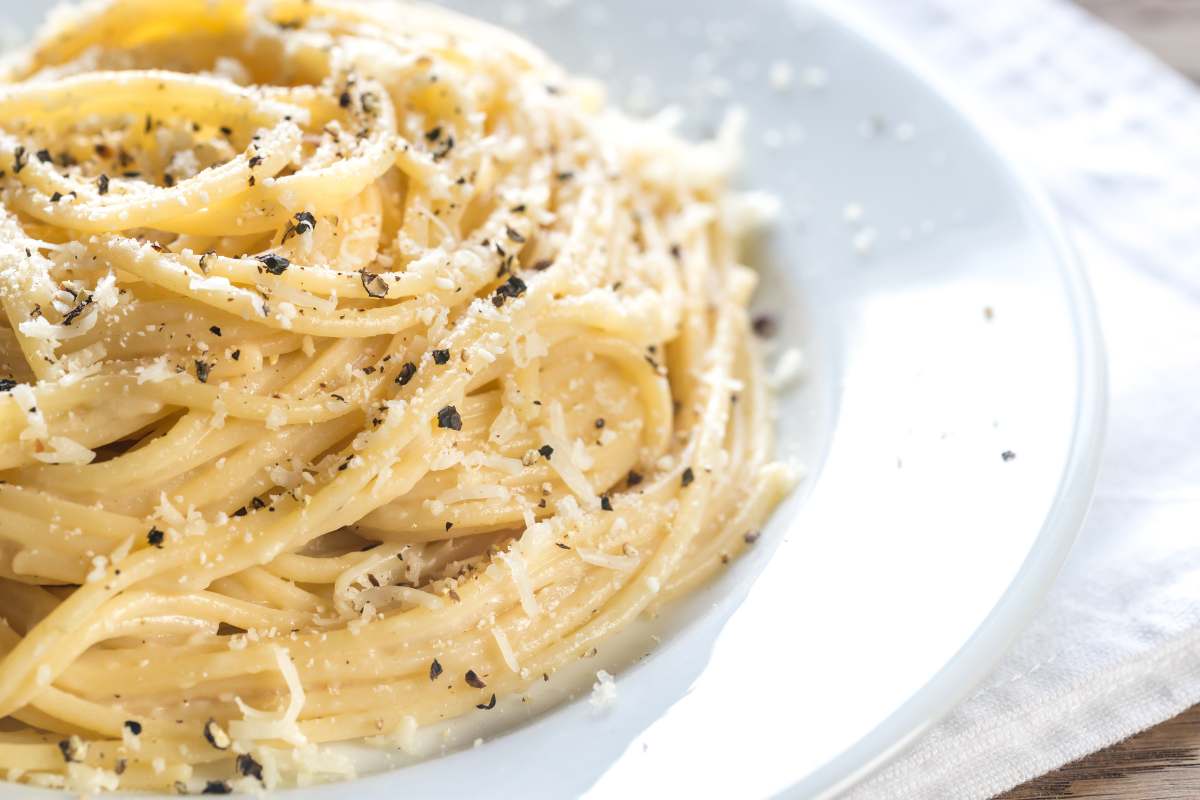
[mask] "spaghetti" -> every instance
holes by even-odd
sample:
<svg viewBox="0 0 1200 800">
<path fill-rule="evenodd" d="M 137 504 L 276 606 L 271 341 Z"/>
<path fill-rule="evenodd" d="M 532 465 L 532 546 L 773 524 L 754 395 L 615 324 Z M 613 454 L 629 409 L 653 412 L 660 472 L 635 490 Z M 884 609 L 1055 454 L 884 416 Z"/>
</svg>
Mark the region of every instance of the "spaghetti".
<svg viewBox="0 0 1200 800">
<path fill-rule="evenodd" d="M 745 545 L 790 484 L 789 471 L 770 461 L 767 398 L 745 310 L 755 277 L 736 261 L 744 214 L 725 182 L 735 163 L 728 140 L 692 146 L 660 126 L 608 112 L 592 84 L 571 79 L 525 42 L 496 29 L 429 7 L 286 0 L 249 5 L 231 0 L 112 0 L 62 13 L 32 46 L 7 62 L 0 87 L 0 365 L 0 766 L 11 780 L 90 791 L 123 788 L 221 792 L 343 774 L 343 765 L 316 750 L 319 743 L 398 733 L 464 714 L 481 714 L 588 651 L 605 635 L 712 573 Z"/>
</svg>

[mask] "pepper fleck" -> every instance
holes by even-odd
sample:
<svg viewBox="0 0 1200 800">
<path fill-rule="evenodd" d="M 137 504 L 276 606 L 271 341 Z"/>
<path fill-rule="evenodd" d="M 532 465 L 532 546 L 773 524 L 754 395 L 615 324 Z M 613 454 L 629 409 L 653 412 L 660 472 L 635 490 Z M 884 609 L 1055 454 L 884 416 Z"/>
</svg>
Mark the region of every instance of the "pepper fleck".
<svg viewBox="0 0 1200 800">
<path fill-rule="evenodd" d="M 110 180 L 106 174 L 101 174 L 98 179 L 98 191 L 100 195 L 104 195 L 108 193 Z"/>
<path fill-rule="evenodd" d="M 770 315 L 763 314 L 755 317 L 752 322 L 752 328 L 755 334 L 762 338 L 771 338 L 777 333 L 778 327 L 777 321 Z"/>
<path fill-rule="evenodd" d="M 436 349 L 432 351 L 432 357 L 435 364 L 440 365 L 445 365 L 450 360 L 450 351 L 447 349 Z"/>
<path fill-rule="evenodd" d="M 608 495 L 601 495 L 600 502 L 602 510 L 607 511 L 613 511 L 613 508 L 610 499 Z"/>
<path fill-rule="evenodd" d="M 389 287 L 387 283 L 382 277 L 375 273 L 370 272 L 364 269 L 360 273 L 360 278 L 363 286 L 368 296 L 377 299 L 385 297 L 388 293 Z"/>
<path fill-rule="evenodd" d="M 255 258 L 264 265 L 260 269 L 260 271 L 264 270 L 274 275 L 280 275 L 287 270 L 290 265 L 290 261 L 286 258 L 275 254 L 268 253 Z"/>
<path fill-rule="evenodd" d="M 432 157 L 435 162 L 440 160 L 449 154 L 456 144 L 453 136 L 448 136 L 442 148 L 438 152 L 433 153 Z"/>
<path fill-rule="evenodd" d="M 303 211 L 294 215 L 295 223 L 289 223 L 283 236 L 281 243 L 286 243 L 292 236 L 305 234 L 310 232 L 315 229 L 317 223 L 314 215 L 311 212 Z"/>
<path fill-rule="evenodd" d="M 632 487 L 640 484 L 643 480 L 643 476 L 638 472 L 631 470 L 628 474 L 626 480 L 627 486 Z"/>
<path fill-rule="evenodd" d="M 683 472 L 681 478 L 681 483 L 682 487 L 686 487 L 694 481 L 694 473 L 692 467 L 687 467 Z"/>
<path fill-rule="evenodd" d="M 147 535 L 147 540 L 150 545 L 158 548 L 162 547 L 165 535 L 164 532 L 153 526 Z"/>
<path fill-rule="evenodd" d="M 525 293 L 527 287 L 523 280 L 515 276 L 510 276 L 506 282 L 497 288 L 492 298 L 493 304 L 497 307 L 501 307 L 508 298 L 515 298 Z"/>
<path fill-rule="evenodd" d="M 74 307 L 63 316 L 63 326 L 70 326 L 74 321 L 93 301 L 92 295 L 88 295 Z"/>
<path fill-rule="evenodd" d="M 429 678 L 431 681 L 435 680 L 443 673 L 443 669 L 436 657 L 430 664 L 429 673 Z"/>
<path fill-rule="evenodd" d="M 398 385 L 403 386 L 407 385 L 415 374 L 417 370 L 416 365 L 412 362 L 406 362 L 401 368 L 398 376 L 395 381 Z"/>
<path fill-rule="evenodd" d="M 465 674 L 465 680 L 468 685 L 474 688 L 481 689 L 486 687 L 486 683 L 480 679 L 474 670 L 468 670 Z"/>
<path fill-rule="evenodd" d="M 461 416 L 453 405 L 449 405 L 438 411 L 438 426 L 441 428 L 446 428 L 461 432 L 462 424 Z"/>
<path fill-rule="evenodd" d="M 538 450 L 539 454 L 543 456 L 546 460 L 550 460 L 554 451 L 553 447 L 547 444 L 541 446 Z"/>
<path fill-rule="evenodd" d="M 476 704 L 476 708 L 480 710 L 490 710 L 494 708 L 496 704 L 496 695 L 493 693 L 490 698 L 489 702 L 486 704 Z"/>
<path fill-rule="evenodd" d="M 317 222 L 316 218 L 311 212 L 305 211 L 301 211 L 294 215 L 295 222 L 299 233 L 303 233 L 316 228 Z"/>
<path fill-rule="evenodd" d="M 263 779 L 263 766 L 249 754 L 240 754 L 236 760 L 236 768 L 239 774 L 245 777 L 255 778 L 261 782 Z"/>
</svg>

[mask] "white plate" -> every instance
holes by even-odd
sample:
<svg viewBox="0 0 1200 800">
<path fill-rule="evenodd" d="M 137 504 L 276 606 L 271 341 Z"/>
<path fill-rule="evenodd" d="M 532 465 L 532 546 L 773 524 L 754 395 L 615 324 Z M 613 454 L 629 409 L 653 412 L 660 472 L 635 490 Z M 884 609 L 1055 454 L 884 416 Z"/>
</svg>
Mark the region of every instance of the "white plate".
<svg viewBox="0 0 1200 800">
<path fill-rule="evenodd" d="M 809 465 L 810 478 L 776 514 L 759 545 L 714 582 L 654 623 L 663 643 L 632 663 L 621 652 L 647 653 L 648 632 L 636 630 L 579 668 L 617 672 L 620 700 L 603 716 L 578 701 L 541 714 L 509 702 L 487 718 L 497 734 L 483 745 L 345 785 L 300 790 L 291 797 L 431 797 L 700 796 L 825 795 L 847 786 L 943 714 L 982 677 L 1041 600 L 1083 518 L 1094 478 L 1104 411 L 1104 360 L 1084 278 L 1044 199 L 1014 172 L 965 115 L 891 47 L 825 9 L 773 0 L 646 1 L 456 0 L 448 4 L 524 31 L 575 71 L 604 74 L 618 102 L 683 105 L 691 132 L 711 132 L 723 109 L 734 101 L 750 112 L 746 182 L 783 198 L 785 218 L 763 249 L 765 279 L 758 305 L 782 317 L 781 346 L 800 344 L 808 356 L 807 382 L 780 400 L 779 449 Z M 769 77 L 775 61 L 791 65 L 792 85 L 780 91 Z M 17 17 L 39 13 L 30 6 L 5 1 L 0 8 Z M 861 220 L 847 221 L 846 207 L 861 205 Z M 0 787 L 0 798 L 29 794 Z"/>
</svg>

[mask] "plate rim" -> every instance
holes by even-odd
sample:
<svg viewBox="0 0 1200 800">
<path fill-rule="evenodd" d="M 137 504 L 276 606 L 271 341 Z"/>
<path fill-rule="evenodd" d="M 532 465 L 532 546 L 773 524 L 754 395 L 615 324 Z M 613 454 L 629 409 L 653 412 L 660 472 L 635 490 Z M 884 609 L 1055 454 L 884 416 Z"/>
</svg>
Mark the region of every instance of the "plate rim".
<svg viewBox="0 0 1200 800">
<path fill-rule="evenodd" d="M 1047 191 L 1012 154 L 1004 139 L 993 132 L 1004 126 L 989 123 L 996 115 L 986 110 L 978 99 L 940 74 L 928 60 L 858 4 L 838 0 L 777 0 L 781 5 L 817 15 L 863 45 L 873 49 L 914 78 L 975 136 L 1000 173 L 1013 184 L 1013 198 L 1031 211 L 1030 231 L 1048 243 L 1057 273 L 1062 277 L 1075 335 L 1076 363 L 1079 370 L 1074 427 L 1055 496 L 1038 534 L 1000 598 L 958 650 L 889 716 L 849 747 L 783 790 L 784 795 L 829 799 L 874 775 L 946 714 L 992 670 L 1012 641 L 1024 630 L 1046 597 L 1086 518 L 1100 466 L 1108 404 L 1108 387 L 1105 349 L 1095 304 L 1083 263 Z M 22 796 L 62 797 L 62 793 L 0 782 L 0 798 Z M 281 796 L 298 797 L 296 790 L 276 790 Z M 327 788 L 351 785 L 342 781 Z"/>
<path fill-rule="evenodd" d="M 1028 205 L 1033 224 L 1030 230 L 1042 236 L 1051 249 L 1072 317 L 1078 373 L 1074 425 L 1056 493 L 1035 540 L 1001 596 L 960 648 L 915 692 L 864 737 L 786 789 L 786 794 L 820 799 L 831 798 L 868 779 L 897 758 L 927 730 L 947 715 L 993 668 L 1043 604 L 1084 524 L 1092 501 L 1104 447 L 1109 399 L 1107 356 L 1095 301 L 1083 261 L 1046 189 L 1013 153 L 1006 139 L 997 133 L 1007 126 L 974 95 L 946 78 L 923 56 L 858 4 L 835 0 L 781 0 L 786 5 L 813 13 L 874 49 L 910 75 L 946 106 L 991 156 L 999 172 L 1013 183 L 1015 199 Z"/>
</svg>

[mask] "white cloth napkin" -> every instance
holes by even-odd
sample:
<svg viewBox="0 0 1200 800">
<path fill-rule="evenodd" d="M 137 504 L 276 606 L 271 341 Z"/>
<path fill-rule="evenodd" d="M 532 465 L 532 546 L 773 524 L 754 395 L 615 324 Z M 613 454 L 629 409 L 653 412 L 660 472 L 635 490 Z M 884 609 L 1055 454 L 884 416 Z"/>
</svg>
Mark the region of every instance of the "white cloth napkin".
<svg viewBox="0 0 1200 800">
<path fill-rule="evenodd" d="M 1075 7 L 1058 0 L 904 0 L 854 0 L 1009 126 L 1000 136 L 1049 188 L 1087 265 L 1098 304 L 1110 362 L 1111 412 L 1103 466 L 1090 518 L 1044 609 L 981 687 L 890 765 L 846 795 L 854 800 L 926 798 L 986 798 L 1171 717 L 1200 700 L 1200 273 L 1200 90 L 1128 41 Z"/>
<path fill-rule="evenodd" d="M 946 798 L 983 799 L 1177 714 L 1200 698 L 1200 416 L 1200 91 L 1116 33 L 1060 0 L 853 0 L 1009 124 L 1001 138 L 1046 184 L 1060 208 L 1085 260 L 1099 305 L 1110 360 L 1111 414 L 1104 464 L 1093 510 L 1076 547 L 1043 610 L 984 684 L 892 764 L 846 795 L 853 800 Z"/>
</svg>

